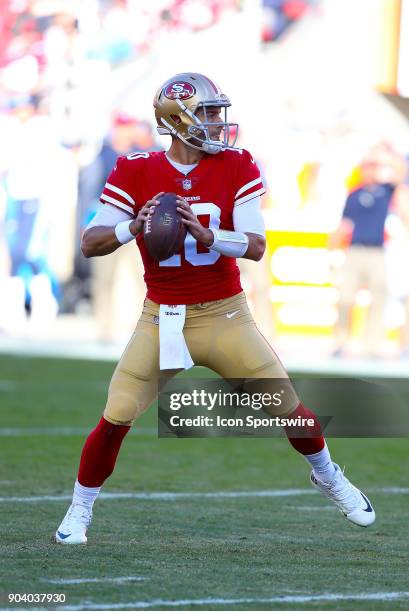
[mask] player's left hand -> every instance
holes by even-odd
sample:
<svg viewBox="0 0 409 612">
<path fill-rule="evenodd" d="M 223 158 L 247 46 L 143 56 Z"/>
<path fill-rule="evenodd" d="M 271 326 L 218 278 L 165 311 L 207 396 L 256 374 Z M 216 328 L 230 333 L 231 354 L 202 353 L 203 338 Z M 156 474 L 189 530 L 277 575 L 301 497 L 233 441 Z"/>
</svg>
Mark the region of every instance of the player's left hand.
<svg viewBox="0 0 409 612">
<path fill-rule="evenodd" d="M 187 228 L 187 229 L 196 240 L 208 247 L 213 243 L 214 239 L 213 233 L 209 229 L 204 227 L 193 212 L 189 204 L 180 196 L 177 197 L 177 209 L 183 218 L 183 222 Z"/>
</svg>

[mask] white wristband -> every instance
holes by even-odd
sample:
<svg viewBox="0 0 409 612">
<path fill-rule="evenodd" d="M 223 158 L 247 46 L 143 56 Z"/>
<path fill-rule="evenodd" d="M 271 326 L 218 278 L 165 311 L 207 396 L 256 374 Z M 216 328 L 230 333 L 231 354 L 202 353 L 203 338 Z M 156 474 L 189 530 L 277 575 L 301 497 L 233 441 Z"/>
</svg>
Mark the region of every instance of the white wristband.
<svg viewBox="0 0 409 612">
<path fill-rule="evenodd" d="M 115 226 L 115 234 L 117 239 L 121 244 L 125 244 L 137 238 L 131 232 L 129 228 L 130 224 L 133 220 L 127 220 L 119 223 Z"/>
<path fill-rule="evenodd" d="M 209 248 L 226 256 L 238 258 L 243 256 L 246 252 L 248 248 L 249 239 L 247 235 L 241 232 L 229 231 L 217 229 L 209 228 L 213 234 L 214 238 L 214 242 Z"/>
</svg>

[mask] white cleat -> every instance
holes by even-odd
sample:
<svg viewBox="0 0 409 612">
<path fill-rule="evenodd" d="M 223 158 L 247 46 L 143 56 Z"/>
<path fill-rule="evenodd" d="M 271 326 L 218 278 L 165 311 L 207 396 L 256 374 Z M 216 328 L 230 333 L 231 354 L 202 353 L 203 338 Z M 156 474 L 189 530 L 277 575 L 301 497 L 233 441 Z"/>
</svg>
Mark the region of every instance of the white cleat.
<svg viewBox="0 0 409 612">
<path fill-rule="evenodd" d="M 81 504 L 71 504 L 64 518 L 55 535 L 56 542 L 62 544 L 70 544 L 74 545 L 79 544 L 86 544 L 87 542 L 86 532 L 91 522 L 92 516 L 92 510 Z"/>
<path fill-rule="evenodd" d="M 345 517 L 352 522 L 357 525 L 365 527 L 373 523 L 376 517 L 375 512 L 368 498 L 347 479 L 338 465 L 334 464 L 336 471 L 335 476 L 330 484 L 319 481 L 313 471 L 311 474 L 311 484 L 327 497 L 332 500 Z"/>
</svg>

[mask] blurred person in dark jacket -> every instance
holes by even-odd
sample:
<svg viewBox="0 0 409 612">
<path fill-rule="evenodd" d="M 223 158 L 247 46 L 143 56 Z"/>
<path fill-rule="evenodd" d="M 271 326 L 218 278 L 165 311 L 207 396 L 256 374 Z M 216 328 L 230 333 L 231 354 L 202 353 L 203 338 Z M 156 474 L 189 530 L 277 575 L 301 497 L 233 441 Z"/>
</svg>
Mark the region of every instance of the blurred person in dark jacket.
<svg viewBox="0 0 409 612">
<path fill-rule="evenodd" d="M 336 356 L 341 356 L 348 348 L 350 315 L 358 290 L 365 288 L 370 292 L 371 298 L 365 323 L 363 339 L 363 353 L 369 356 L 376 357 L 381 355 L 384 341 L 384 314 L 387 292 L 387 279 L 385 261 L 385 223 L 391 208 L 396 188 L 404 181 L 406 170 L 405 159 L 386 142 L 382 142 L 373 147 L 361 162 L 360 168 L 362 180 L 361 186 L 349 194 L 343 211 L 341 223 L 330 239 L 330 246 L 334 248 L 346 247 L 346 255 L 342 279 L 340 284 L 339 313 Z"/>
</svg>

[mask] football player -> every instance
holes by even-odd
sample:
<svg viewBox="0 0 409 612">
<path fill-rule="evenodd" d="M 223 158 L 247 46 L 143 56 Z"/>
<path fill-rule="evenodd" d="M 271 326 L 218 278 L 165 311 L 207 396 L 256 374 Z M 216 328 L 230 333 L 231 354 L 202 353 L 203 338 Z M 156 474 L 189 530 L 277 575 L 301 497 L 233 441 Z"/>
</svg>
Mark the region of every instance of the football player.
<svg viewBox="0 0 409 612">
<path fill-rule="evenodd" d="M 56 533 L 56 541 L 63 544 L 83 544 L 87 542 L 86 532 L 91 520 L 93 505 L 105 480 L 111 475 L 123 440 L 136 418 L 147 409 L 157 394 L 160 371 L 171 373 L 194 364 L 209 367 L 225 378 L 267 379 L 278 378 L 288 381 L 287 402 L 270 410 L 273 416 L 309 419 L 313 426 L 287 431 L 289 442 L 311 464 L 311 484 L 334 502 L 347 519 L 360 526 L 369 526 L 375 519 L 375 513 L 367 497 L 347 480 L 339 466 L 333 462 L 315 415 L 301 404 L 278 357 L 258 329 L 249 311 L 241 285 L 236 259 L 242 257 L 256 261 L 260 260 L 265 250 L 265 233 L 259 198 L 265 192 L 258 168 L 249 152 L 235 147 L 238 126 L 227 121 L 228 98 L 212 80 L 198 73 L 182 73 L 172 77 L 160 87 L 153 101 L 159 133 L 171 135 L 171 146 L 167 151 L 133 154 L 119 158 L 107 181 L 100 199 L 103 205 L 83 234 L 82 249 L 86 257 L 103 256 L 135 239 L 144 263 L 147 295 L 141 317 L 113 375 L 103 416 L 83 447 L 72 503 Z M 177 200 L 188 231 L 182 251 L 162 262 L 153 259 L 147 251 L 143 237 L 144 223 L 155 210 L 158 196 L 163 192 L 182 194 Z M 166 316 L 170 303 L 183 321 L 179 330 L 170 329 Z M 168 347 L 170 335 L 176 344 Z"/>
</svg>

